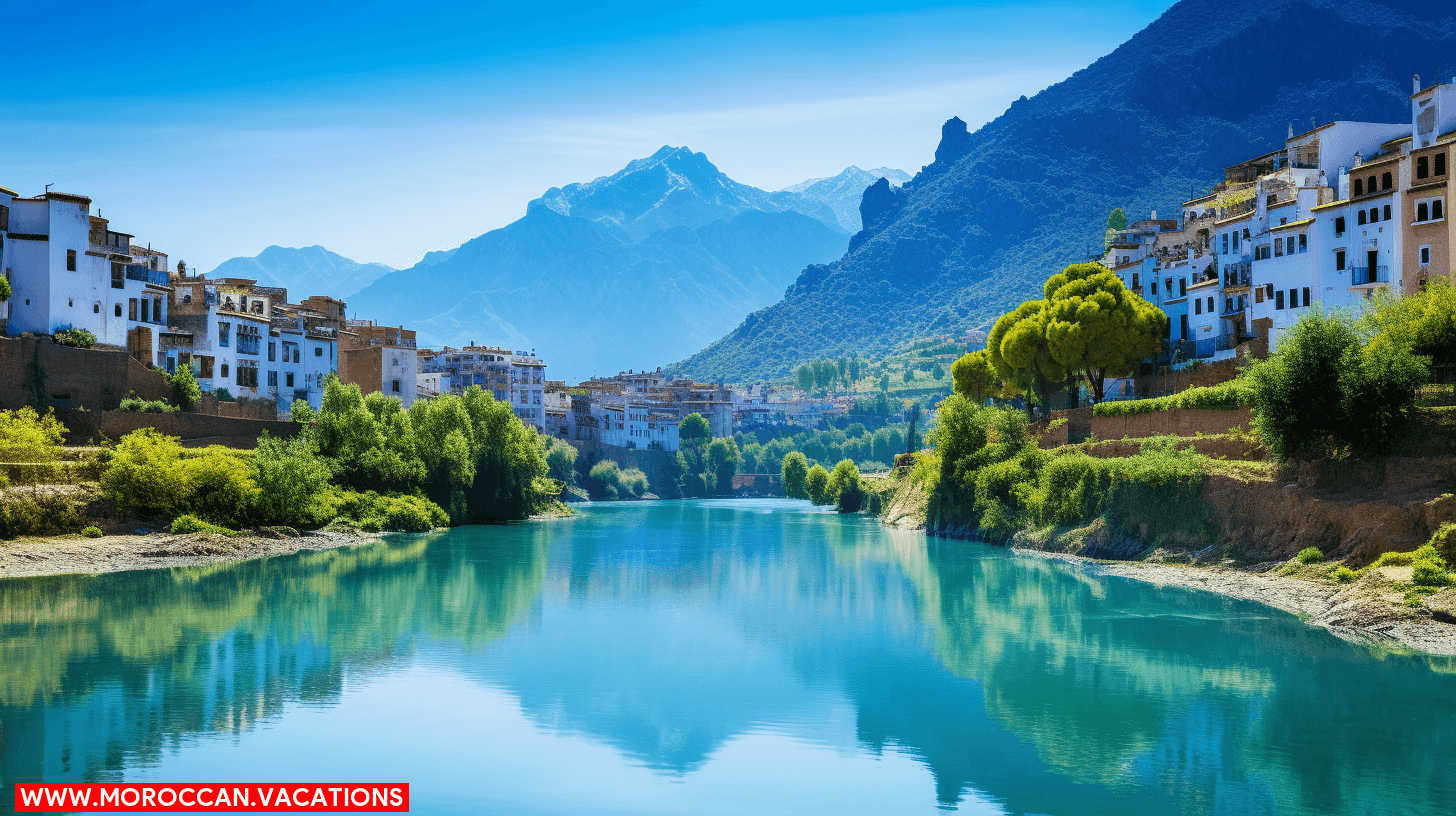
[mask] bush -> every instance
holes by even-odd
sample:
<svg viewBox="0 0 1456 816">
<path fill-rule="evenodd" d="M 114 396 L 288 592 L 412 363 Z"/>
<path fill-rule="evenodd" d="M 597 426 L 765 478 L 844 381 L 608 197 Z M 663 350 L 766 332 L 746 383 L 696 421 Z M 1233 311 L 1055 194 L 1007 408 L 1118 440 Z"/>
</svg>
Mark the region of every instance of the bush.
<svg viewBox="0 0 1456 816">
<path fill-rule="evenodd" d="M 201 391 L 190 364 L 180 366 L 175 373 L 168 377 L 172 392 L 171 397 L 172 403 L 177 409 L 185 411 L 191 410 L 201 399 Z"/>
<path fill-rule="evenodd" d="M 96 339 L 93 333 L 86 329 L 68 328 L 53 333 L 52 338 L 56 344 L 69 347 L 89 349 L 95 345 Z"/>
<path fill-rule="evenodd" d="M 14 411 L 0 410 L 0 461 L 24 465 L 17 469 L 17 476 L 24 481 L 33 482 L 54 477 L 66 428 L 49 410 L 43 416 L 28 406 Z"/>
<path fill-rule="evenodd" d="M 118 409 L 123 411 L 136 412 L 161 413 L 178 412 L 178 408 L 164 401 L 159 400 L 151 401 L 146 401 L 133 397 L 128 397 L 119 402 Z"/>
<path fill-rule="evenodd" d="M 381 495 L 373 491 L 362 493 L 345 491 L 334 497 L 341 516 L 367 531 L 424 532 L 434 528 L 448 525 L 450 516 L 438 505 L 422 497 L 402 494 Z"/>
<path fill-rule="evenodd" d="M 830 500 L 836 502 L 839 512 L 858 512 L 863 504 L 864 494 L 860 484 L 860 473 L 853 461 L 846 459 L 838 462 L 830 474 L 826 489 L 826 498 L 833 496 Z"/>
<path fill-rule="evenodd" d="M 640 469 L 632 468 L 622 471 L 615 461 L 602 461 L 592 467 L 585 481 L 585 486 L 592 499 L 599 500 L 637 499 L 642 497 L 647 491 L 648 483 L 645 475 Z"/>
<path fill-rule="evenodd" d="M 174 519 L 169 530 L 174 534 L 191 534 L 204 533 L 231 536 L 238 535 L 235 531 L 203 520 L 191 514 L 183 514 Z"/>
<path fill-rule="evenodd" d="M 545 455 L 547 467 L 547 475 L 552 478 L 565 483 L 573 483 L 576 473 L 575 468 L 579 450 L 566 442 L 559 439 L 547 437 Z"/>
<path fill-rule="evenodd" d="M 1412 581 L 1416 586 L 1435 587 L 1443 587 L 1452 584 L 1452 577 L 1442 565 L 1436 562 L 1422 560 L 1414 563 Z"/>
<path fill-rule="evenodd" d="M 259 493 L 250 464 L 230 450 L 220 446 L 209 446 L 201 455 L 183 460 L 183 469 L 186 482 L 185 506 L 193 513 L 208 520 L 231 527 L 241 526 L 250 518 Z"/>
<path fill-rule="evenodd" d="M 224 387 L 217 387 L 213 393 L 216 399 L 220 402 L 230 402 L 234 401 L 234 397 L 231 395 L 230 390 Z"/>
<path fill-rule="evenodd" d="M 49 493 L 27 491 L 23 494 L 11 493 L 0 498 L 0 539 L 11 539 L 22 536 L 61 534 L 77 532 L 85 524 L 80 506 L 70 498 Z"/>
<path fill-rule="evenodd" d="M 1352 583 L 1355 579 L 1358 573 L 1343 565 L 1335 568 L 1331 575 L 1332 579 L 1337 583 L 1344 584 Z"/>
<path fill-rule="evenodd" d="M 317 454 L 316 446 L 308 439 L 283 440 L 266 437 L 260 439 L 257 451 L 251 458 L 252 474 L 258 489 L 252 516 L 260 524 L 312 528 L 322 525 L 331 519 L 332 513 L 325 500 L 329 489 L 330 469 Z"/>
<path fill-rule="evenodd" d="M 98 538 L 103 536 L 103 531 L 98 527 L 94 525 L 89 525 L 81 530 L 81 536 L 88 538 Z"/>
<path fill-rule="evenodd" d="M 1442 524 L 1429 540 L 1428 545 L 1448 564 L 1456 564 L 1456 523 L 1447 522 Z"/>
<path fill-rule="evenodd" d="M 782 458 L 781 471 L 786 496 L 795 499 L 808 499 L 810 496 L 807 484 L 808 464 L 805 455 L 798 451 L 791 451 Z"/>
<path fill-rule="evenodd" d="M 1346 454 L 1377 455 L 1387 451 L 1415 403 L 1416 389 L 1427 375 L 1427 360 L 1413 354 L 1410 346 L 1381 338 L 1363 346 L 1347 316 L 1325 314 L 1316 310 L 1304 315 L 1282 340 L 1276 354 L 1253 365 L 1246 374 L 1255 415 L 1254 426 L 1266 447 L 1279 459 L 1314 459 Z"/>
<path fill-rule="evenodd" d="M 810 501 L 815 505 L 825 505 L 834 500 L 828 496 L 829 472 L 821 465 L 815 464 L 808 471 L 806 475 L 806 488 L 809 494 Z"/>
<path fill-rule="evenodd" d="M 1313 546 L 1302 549 L 1295 558 L 1302 564 L 1311 564 L 1323 562 L 1325 557 L 1321 550 Z"/>
<path fill-rule="evenodd" d="M 175 515 L 186 510 L 190 492 L 187 473 L 183 466 L 182 449 L 177 438 L 165 436 L 149 428 L 132 432 L 121 438 L 100 480 L 104 495 L 121 508 L 147 515 L 159 514 Z"/>
<path fill-rule="evenodd" d="M 1178 409 L 1236 410 L 1250 403 L 1250 391 L 1249 384 L 1239 378 L 1228 382 L 1213 386 L 1191 388 L 1166 397 L 1108 402 L 1103 402 L 1094 406 L 1093 413 L 1097 416 L 1120 416 Z"/>
</svg>

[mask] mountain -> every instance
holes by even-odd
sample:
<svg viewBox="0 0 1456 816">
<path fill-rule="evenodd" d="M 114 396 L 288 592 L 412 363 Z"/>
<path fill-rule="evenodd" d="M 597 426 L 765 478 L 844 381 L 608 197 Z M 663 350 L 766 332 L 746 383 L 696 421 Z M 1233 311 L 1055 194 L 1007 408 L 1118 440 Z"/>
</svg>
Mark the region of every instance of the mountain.
<svg viewBox="0 0 1456 816">
<path fill-rule="evenodd" d="M 717 169 L 702 153 L 666 146 L 652 156 L 631 162 L 620 172 L 588 182 L 551 189 L 527 205 L 525 217 L 444 253 L 432 253 L 415 266 L 385 275 L 348 299 L 350 312 L 416 329 L 421 345 L 464 345 L 470 342 L 534 349 L 547 360 L 551 378 L 572 380 L 675 360 L 721 336 L 751 311 L 777 300 L 806 264 L 827 262 L 843 254 L 850 236 L 825 201 L 790 191 L 769 192 L 736 182 Z"/>
<path fill-rule="evenodd" d="M 1134 218 L 1152 209 L 1174 213 L 1181 202 L 1221 180 L 1221 168 L 1282 146 L 1290 122 L 1298 132 L 1332 120 L 1408 122 L 1411 73 L 1435 70 L 1448 81 L 1456 67 L 1456 5 L 1415 0 L 1232 0 L 1219 6 L 1217 25 L 1209 25 L 1208 5 L 1182 0 L 1116 50 L 1057 85 L 1013 103 L 1004 114 L 972 133 L 958 117 L 945 123 L 934 161 L 899 189 L 879 182 L 866 191 L 859 208 L 866 228 L 852 239 L 849 251 L 834 263 L 808 266 L 780 302 L 751 315 L 733 331 L 674 368 L 701 378 L 742 381 L 785 374 L 801 361 L 856 352 L 875 356 L 913 338 L 988 326 L 1000 313 L 1037 294 L 1047 275 L 1099 253 L 1107 213 L 1120 205 Z"/>
<path fill-rule="evenodd" d="M 256 280 L 260 285 L 288 288 L 290 298 L 296 300 L 317 294 L 347 300 L 353 294 L 394 269 L 380 263 L 360 263 L 339 255 L 317 245 L 303 248 L 287 248 L 271 245 L 255 257 L 234 257 L 222 263 L 208 274 L 213 277 L 230 277 Z"/>
<path fill-rule="evenodd" d="M 850 166 L 834 177 L 811 179 L 784 189 L 825 203 L 834 211 L 841 226 L 853 234 L 862 229 L 859 207 L 865 189 L 883 177 L 893 186 L 901 186 L 912 177 L 900 170 L 881 168 L 867 172 L 855 166 Z"/>
</svg>

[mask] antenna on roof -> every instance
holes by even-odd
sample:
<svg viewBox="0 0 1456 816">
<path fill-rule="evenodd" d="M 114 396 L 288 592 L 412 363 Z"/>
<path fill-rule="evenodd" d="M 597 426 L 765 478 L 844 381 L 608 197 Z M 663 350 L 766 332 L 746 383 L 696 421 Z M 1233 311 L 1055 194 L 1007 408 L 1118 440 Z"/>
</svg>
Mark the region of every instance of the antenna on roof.
<svg viewBox="0 0 1456 816">
<path fill-rule="evenodd" d="M 54 183 L 49 183 L 45 185 L 45 192 L 48 194 L 50 190 Z"/>
</svg>

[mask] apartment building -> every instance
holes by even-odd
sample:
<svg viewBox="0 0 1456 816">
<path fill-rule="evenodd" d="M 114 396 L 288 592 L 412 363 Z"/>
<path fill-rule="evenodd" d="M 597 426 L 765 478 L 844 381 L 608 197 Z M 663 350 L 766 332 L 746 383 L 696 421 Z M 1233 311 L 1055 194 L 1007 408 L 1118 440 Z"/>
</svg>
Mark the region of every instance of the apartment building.
<svg viewBox="0 0 1456 816">
<path fill-rule="evenodd" d="M 138 360 L 153 365 L 160 347 L 160 335 L 168 329 L 169 275 L 167 254 L 137 245 L 133 235 L 110 230 L 108 220 L 91 214 L 91 198 L 52 191 L 26 199 L 7 189 L 0 190 L 0 261 L 13 289 L 5 314 L 7 334 L 51 334 L 69 328 L 90 330 L 100 344 L 129 349 Z"/>
<path fill-rule="evenodd" d="M 382 326 L 371 320 L 348 320 L 339 351 L 339 376 L 342 382 L 357 384 L 365 395 L 379 393 L 399 398 L 405 408 L 411 407 L 418 395 L 417 379 L 419 367 L 415 332 L 393 326 Z"/>
<path fill-rule="evenodd" d="M 1172 361 L 1230 358 L 1239 343 L 1260 336 L 1277 348 L 1280 337 L 1310 308 L 1361 308 L 1377 289 L 1389 288 L 1398 294 L 1414 292 L 1434 275 L 1450 277 L 1451 222 L 1447 220 L 1445 187 L 1456 140 L 1456 87 L 1449 83 L 1423 89 L 1416 77 L 1410 123 L 1333 122 L 1296 135 L 1291 126 L 1283 148 L 1224 169 L 1224 179 L 1211 194 L 1183 203 L 1181 218 L 1171 226 L 1151 218 L 1117 234 L 1103 261 L 1133 290 L 1163 308 L 1170 318 L 1169 356 Z"/>
<path fill-rule="evenodd" d="M 423 352 L 418 359 L 421 373 L 438 373 L 449 377 L 449 393 L 463 393 L 468 387 L 477 386 L 492 394 L 498 400 L 508 402 L 517 416 L 528 425 L 540 431 L 545 430 L 545 408 L 544 404 L 546 363 L 530 351 L 523 351 L 472 344 L 458 349 L 447 347 L 438 352 Z"/>
</svg>

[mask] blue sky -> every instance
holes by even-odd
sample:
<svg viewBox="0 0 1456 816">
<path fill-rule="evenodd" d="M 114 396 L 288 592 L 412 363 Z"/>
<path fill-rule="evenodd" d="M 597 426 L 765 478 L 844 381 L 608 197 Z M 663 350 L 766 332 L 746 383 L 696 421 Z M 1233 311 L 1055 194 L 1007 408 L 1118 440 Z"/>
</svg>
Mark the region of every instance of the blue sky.
<svg viewBox="0 0 1456 816">
<path fill-rule="evenodd" d="M 281 2 L 277 0 L 119 0 L 73 3 L 4 3 L 11 72 L 0 88 L 0 184 L 30 196 L 52 182 L 53 189 L 90 195 L 114 225 L 206 271 L 232 255 L 254 255 L 265 247 L 320 244 L 357 260 L 407 265 L 429 250 L 451 246 L 516 219 L 547 188 L 611 173 L 666 144 L 691 146 L 739 181 L 773 190 L 847 167 L 895 166 L 912 173 L 931 160 L 942 121 L 957 114 L 974 128 L 996 116 L 1017 96 L 1033 94 L 1106 54 L 1171 6 L 1170 0 L 1127 0 L 903 5 L 852 2 L 616 3 Z"/>
</svg>

